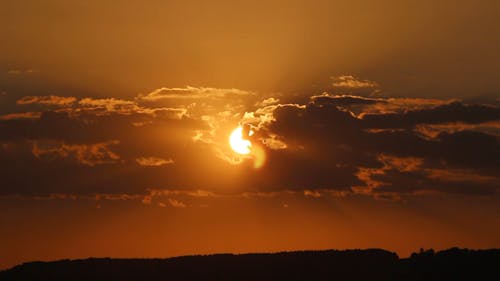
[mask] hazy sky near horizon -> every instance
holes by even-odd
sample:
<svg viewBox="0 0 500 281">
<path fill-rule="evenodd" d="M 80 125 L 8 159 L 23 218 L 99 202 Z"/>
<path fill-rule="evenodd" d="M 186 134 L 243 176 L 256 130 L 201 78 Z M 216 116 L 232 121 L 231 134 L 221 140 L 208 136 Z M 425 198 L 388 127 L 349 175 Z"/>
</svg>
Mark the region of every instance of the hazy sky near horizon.
<svg viewBox="0 0 500 281">
<path fill-rule="evenodd" d="M 201 253 L 271 251 L 307 249 L 383 247 L 404 256 L 421 247 L 500 247 L 500 78 L 500 1 L 470 1 L 188 1 L 0 1 L 0 217 L 0 269 L 25 261 L 98 256 L 129 257 L 159 257 Z M 244 127 L 244 138 L 252 142 L 251 153 L 243 156 L 230 148 L 229 135 L 239 125 Z"/>
</svg>

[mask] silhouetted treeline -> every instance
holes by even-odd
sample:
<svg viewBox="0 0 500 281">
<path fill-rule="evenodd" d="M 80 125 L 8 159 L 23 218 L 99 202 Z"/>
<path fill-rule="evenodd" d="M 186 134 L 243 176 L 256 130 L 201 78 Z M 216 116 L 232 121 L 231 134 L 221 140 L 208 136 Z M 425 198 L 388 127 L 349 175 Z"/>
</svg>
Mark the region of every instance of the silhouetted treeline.
<svg viewBox="0 0 500 281">
<path fill-rule="evenodd" d="M 122 281 L 133 280 L 183 280 L 187 281 L 232 280 L 240 281 L 295 280 L 311 281 L 316 280 L 385 280 L 500 280 L 500 250 L 470 250 L 454 248 L 436 253 L 432 250 L 412 254 L 410 258 L 401 259 L 394 253 L 379 249 L 335 251 L 337 250 L 286 252 L 271 254 L 244 254 L 240 255 L 222 254 L 203 256 L 189 256 L 165 259 L 127 259 L 93 258 L 82 260 L 65 260 L 50 262 L 31 262 L 0 272 L 0 281 L 23 280 L 29 281 L 40 280 L 118 280 Z"/>
</svg>

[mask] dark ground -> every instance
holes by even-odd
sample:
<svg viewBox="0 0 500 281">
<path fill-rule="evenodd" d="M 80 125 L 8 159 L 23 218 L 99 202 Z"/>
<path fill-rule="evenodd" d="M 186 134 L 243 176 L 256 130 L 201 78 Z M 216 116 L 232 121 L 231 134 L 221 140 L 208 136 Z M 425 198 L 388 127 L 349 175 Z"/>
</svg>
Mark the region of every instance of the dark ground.
<svg viewBox="0 0 500 281">
<path fill-rule="evenodd" d="M 500 280 L 500 249 L 482 250 L 471 250 L 454 248 L 436 253 L 432 250 L 422 251 L 402 260 L 394 253 L 379 249 L 338 251 L 334 250 L 315 251 L 286 252 L 271 254 L 243 254 L 239 255 L 223 254 L 204 256 L 189 256 L 164 259 L 127 259 L 93 258 L 81 260 L 65 260 L 50 262 L 29 262 L 0 272 L 0 281 L 23 280 L 29 281 L 38 280 L 148 280 L 235 280 L 239 281 L 252 280 L 264 281 L 269 280 L 303 280 L 307 281 L 320 280 L 430 280 Z"/>
</svg>

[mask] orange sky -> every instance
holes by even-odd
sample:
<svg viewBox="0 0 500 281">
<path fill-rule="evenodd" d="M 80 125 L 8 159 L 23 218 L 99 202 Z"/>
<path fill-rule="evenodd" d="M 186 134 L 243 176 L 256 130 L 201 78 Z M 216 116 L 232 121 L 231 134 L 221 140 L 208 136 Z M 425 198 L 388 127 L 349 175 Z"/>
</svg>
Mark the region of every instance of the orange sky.
<svg viewBox="0 0 500 281">
<path fill-rule="evenodd" d="M 290 195 L 273 198 L 218 199 L 174 197 L 186 204 L 186 208 L 170 206 L 167 198 L 159 198 L 147 206 L 139 202 L 79 200 L 2 200 L 0 217 L 2 224 L 8 226 L 0 232 L 2 244 L 2 268 L 30 260 L 50 260 L 67 258 L 98 257 L 165 257 L 190 254 L 200 254 L 226 252 L 261 252 L 308 249 L 381 247 L 395 252 L 404 257 L 421 247 L 441 249 L 457 246 L 475 248 L 486 248 L 498 246 L 498 201 L 486 198 L 479 199 L 447 198 L 417 198 L 408 203 L 375 201 L 365 198 L 338 198 L 326 196 L 317 198 Z M 468 211 L 457 213 L 456 208 Z M 161 207 L 158 203 L 164 203 L 167 207 Z"/>
<path fill-rule="evenodd" d="M 474 248 L 500 247 L 499 171 L 500 147 L 499 63 L 500 33 L 498 1 L 421 1 L 417 3 L 386 1 L 210 1 L 134 1 L 3 1 L 0 5 L 0 229 L 0 269 L 28 261 L 109 256 L 114 257 L 156 257 L 223 252 L 261 252 L 308 249 L 381 247 L 405 256 L 422 247 L 440 249 L 454 246 Z M 229 145 L 230 132 L 243 125 L 243 138 L 252 142 L 250 155 L 237 154 Z"/>
</svg>

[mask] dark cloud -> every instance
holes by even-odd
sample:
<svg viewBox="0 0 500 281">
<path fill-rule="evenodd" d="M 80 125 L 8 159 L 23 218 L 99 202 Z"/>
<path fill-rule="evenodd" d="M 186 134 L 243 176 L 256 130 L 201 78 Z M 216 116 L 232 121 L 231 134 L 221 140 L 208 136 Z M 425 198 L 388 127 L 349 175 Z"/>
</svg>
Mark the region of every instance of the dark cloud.
<svg viewBox="0 0 500 281">
<path fill-rule="evenodd" d="M 500 119 L 500 108 L 492 106 L 482 105 L 467 105 L 460 102 L 454 102 L 448 104 L 442 105 L 432 108 L 404 112 L 403 114 L 396 113 L 382 114 L 369 114 L 363 115 L 363 122 L 367 128 L 411 128 L 418 124 L 434 124 L 452 122 L 459 122 L 476 124 Z"/>
<path fill-rule="evenodd" d="M 292 191 L 315 197 L 319 194 L 368 194 L 377 198 L 395 199 L 414 194 L 431 193 L 489 194 L 498 192 L 499 180 L 497 173 L 500 156 L 498 136 L 483 128 L 499 121 L 499 108 L 494 105 L 482 105 L 436 100 L 414 99 L 369 98 L 350 95 L 315 95 L 304 103 L 291 103 L 241 90 L 187 87 L 183 88 L 164 88 L 131 100 L 82 98 L 78 100 L 49 97 L 28 97 L 20 105 L 38 103 L 43 109 L 41 113 L 27 111 L 0 117 L 0 172 L 3 195 L 48 196 L 52 194 L 70 194 L 81 196 L 124 194 L 128 196 L 147 196 L 150 189 L 169 190 L 193 190 L 200 189 L 225 193 Z M 262 151 L 259 165 L 255 164 L 257 156 L 240 156 L 233 153 L 227 143 L 228 134 L 240 123 L 256 132 L 250 137 L 256 150 Z"/>
<path fill-rule="evenodd" d="M 356 187 L 359 192 L 372 194 L 377 197 L 388 198 L 399 198 L 405 194 L 464 194 L 489 195 L 498 192 L 498 187 L 500 183 L 500 179 L 494 174 L 490 175 L 484 175 L 485 171 L 473 168 L 461 169 L 450 168 L 445 165 L 433 163 L 432 159 L 412 157 L 401 157 L 381 154 L 376 158 L 384 165 L 379 168 L 361 168 L 358 174 L 359 178 L 364 181 L 364 185 Z"/>
<path fill-rule="evenodd" d="M 500 181 L 496 172 L 500 164 L 500 146 L 497 136 L 477 131 L 468 130 L 468 127 L 450 132 L 443 131 L 431 139 L 423 137 L 413 129 L 417 124 L 437 124 L 455 122 L 478 124 L 499 120 L 500 109 L 494 106 L 484 105 L 471 105 L 455 102 L 424 109 L 408 110 L 397 113 L 385 113 L 364 115 L 360 118 L 348 110 L 348 106 L 361 104 L 390 103 L 390 100 L 372 99 L 350 96 L 325 96 L 315 97 L 306 106 L 278 106 L 274 111 L 274 121 L 263 128 L 262 132 L 276 134 L 283 140 L 290 149 L 271 151 L 269 157 L 279 159 L 296 148 L 294 155 L 305 155 L 300 159 L 287 159 L 275 165 L 286 171 L 297 182 L 315 188 L 340 188 L 344 186 L 379 196 L 410 194 L 414 194 L 429 190 L 454 193 L 483 194 L 497 192 Z M 421 159 L 422 163 L 414 167 L 407 161 L 402 164 L 414 168 L 410 170 L 390 168 L 379 156 L 384 154 L 391 155 L 395 159 Z M 457 181 L 449 180 L 451 174 L 437 173 L 431 171 L 472 171 L 477 176 Z M 346 181 L 346 173 L 358 176 Z M 386 130 L 367 130 L 367 128 L 381 128 Z M 274 168 L 269 168 L 269 174 L 275 173 Z M 295 163 L 303 163 L 299 167 Z M 478 180 L 488 178 L 488 181 Z"/>
</svg>

